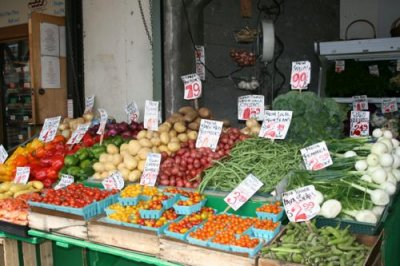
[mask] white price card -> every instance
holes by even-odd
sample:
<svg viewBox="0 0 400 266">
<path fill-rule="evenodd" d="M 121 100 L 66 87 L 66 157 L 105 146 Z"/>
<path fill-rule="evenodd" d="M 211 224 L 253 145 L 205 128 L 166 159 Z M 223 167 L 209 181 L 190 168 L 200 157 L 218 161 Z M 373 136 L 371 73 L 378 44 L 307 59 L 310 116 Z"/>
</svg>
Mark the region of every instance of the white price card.
<svg viewBox="0 0 400 266">
<path fill-rule="evenodd" d="M 312 170 L 314 171 L 322 169 L 327 167 L 333 164 L 329 151 L 326 145 L 325 141 L 322 141 L 300 150 L 307 170 Z"/>
<path fill-rule="evenodd" d="M 6 160 L 8 158 L 8 154 L 3 145 L 0 145 L 0 163 L 3 164 Z"/>
<path fill-rule="evenodd" d="M 140 180 L 140 185 L 153 186 L 155 185 L 159 171 L 161 160 L 161 154 L 157 153 L 149 153 L 147 156 L 143 173 L 142 174 Z"/>
<path fill-rule="evenodd" d="M 63 174 L 62 173 L 61 178 L 57 184 L 55 185 L 54 189 L 57 190 L 68 186 L 74 183 L 74 177 L 70 175 Z"/>
<path fill-rule="evenodd" d="M 361 95 L 359 96 L 353 96 L 352 99 L 353 107 L 353 111 L 359 111 L 368 110 L 368 100 L 367 95 Z"/>
<path fill-rule="evenodd" d="M 335 63 L 335 71 L 336 73 L 340 73 L 344 71 L 345 69 L 345 61 L 343 60 L 336 60 Z"/>
<path fill-rule="evenodd" d="M 320 210 L 320 207 L 318 202 L 315 188 L 312 184 L 308 186 L 302 187 L 297 189 L 288 191 L 283 193 L 282 197 L 284 208 L 288 218 L 292 222 L 301 222 L 310 220 L 318 214 Z"/>
<path fill-rule="evenodd" d="M 264 96 L 262 95 L 244 95 L 246 96 L 242 96 L 238 97 L 238 120 L 247 120 L 251 118 L 254 118 L 259 121 L 262 121 L 264 117 Z"/>
<path fill-rule="evenodd" d="M 41 131 L 39 136 L 39 140 L 47 143 L 48 142 L 52 141 L 56 135 L 59 125 L 61 119 L 61 115 L 57 117 L 49 118 L 45 119 L 44 124 Z"/>
<path fill-rule="evenodd" d="M 181 78 L 184 83 L 184 99 L 187 100 L 192 100 L 201 97 L 202 91 L 202 83 L 198 74 L 191 74 L 187 75 L 181 76 Z"/>
<path fill-rule="evenodd" d="M 15 183 L 26 184 L 28 182 L 30 174 L 30 167 L 17 167 L 16 170 L 16 174 L 13 182 Z"/>
<path fill-rule="evenodd" d="M 85 108 L 84 113 L 92 112 L 94 106 L 95 100 L 95 95 L 91 95 L 93 96 L 86 97 L 85 102 Z"/>
<path fill-rule="evenodd" d="M 207 147 L 211 148 L 214 152 L 216 150 L 220 136 L 221 132 L 222 132 L 223 122 L 221 121 L 209 120 L 205 119 L 201 119 L 199 131 L 198 136 L 196 142 L 196 148 Z"/>
<path fill-rule="evenodd" d="M 290 126 L 291 121 L 292 117 L 292 111 L 274 111 L 266 110 L 264 120 L 261 126 L 261 128 L 259 133 L 259 137 L 262 137 L 270 139 L 285 139 L 287 133 Z"/>
<path fill-rule="evenodd" d="M 73 132 L 71 136 L 67 142 L 67 144 L 71 145 L 75 144 L 80 143 L 83 137 L 88 130 L 90 126 L 90 123 L 85 123 L 87 124 L 82 124 L 78 125 L 77 129 Z"/>
<path fill-rule="evenodd" d="M 10 115 L 10 120 L 16 120 L 16 116 L 14 115 Z"/>
<path fill-rule="evenodd" d="M 133 101 L 125 106 L 125 111 L 128 117 L 128 121 L 129 123 L 133 121 L 134 122 L 138 122 L 140 114 L 139 109 L 136 103 L 136 102 Z"/>
<path fill-rule="evenodd" d="M 350 137 L 362 137 L 369 136 L 369 130 L 370 112 L 368 111 L 351 111 L 350 124 Z"/>
<path fill-rule="evenodd" d="M 252 174 L 249 174 L 235 189 L 224 198 L 224 200 L 232 209 L 236 211 L 237 210 L 247 201 L 262 187 L 263 183 L 256 177 Z"/>
<path fill-rule="evenodd" d="M 98 111 L 100 115 L 100 123 L 99 128 L 97 132 L 98 135 L 103 135 L 105 132 L 105 128 L 107 123 L 108 117 L 108 115 L 105 109 L 98 109 Z"/>
<path fill-rule="evenodd" d="M 144 121 L 144 128 L 149 129 L 147 130 L 157 131 L 160 118 L 160 114 L 159 107 L 160 109 L 160 104 L 158 101 L 154 101 L 146 100 L 145 104 Z"/>
<path fill-rule="evenodd" d="M 120 172 L 118 171 L 114 171 L 111 175 L 102 181 L 102 184 L 105 189 L 109 190 L 116 189 L 121 190 L 124 186 L 125 185 L 124 180 Z"/>
<path fill-rule="evenodd" d="M 198 74 L 201 80 L 205 80 L 205 51 L 204 46 L 198 45 L 196 45 L 195 48 L 196 69 L 196 74 Z"/>
<path fill-rule="evenodd" d="M 396 98 L 383 98 L 382 101 L 381 107 L 382 113 L 392 113 L 398 111 L 398 107 Z"/>
<path fill-rule="evenodd" d="M 292 68 L 290 81 L 291 87 L 294 90 L 305 90 L 310 82 L 311 72 L 311 63 L 308 61 L 298 61 L 296 62 L 292 62 Z"/>
</svg>

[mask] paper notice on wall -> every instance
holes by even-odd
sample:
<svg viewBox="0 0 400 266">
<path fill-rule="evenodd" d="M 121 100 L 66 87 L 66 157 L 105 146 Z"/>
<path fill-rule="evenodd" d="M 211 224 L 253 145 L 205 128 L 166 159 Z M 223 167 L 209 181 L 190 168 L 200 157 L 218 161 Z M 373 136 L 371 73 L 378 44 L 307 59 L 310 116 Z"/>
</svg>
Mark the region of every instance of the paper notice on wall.
<svg viewBox="0 0 400 266">
<path fill-rule="evenodd" d="M 41 87 L 45 89 L 56 89 L 61 88 L 60 68 L 60 64 L 59 57 L 49 56 L 42 56 L 41 59 Z"/>
<path fill-rule="evenodd" d="M 41 55 L 52 56 L 57 56 L 57 58 L 60 54 L 60 49 L 59 26 L 55 24 L 45 23 L 40 23 L 40 41 Z"/>
<path fill-rule="evenodd" d="M 59 46 L 60 52 L 59 56 L 62 57 L 66 57 L 66 30 L 65 26 L 59 26 Z"/>
<path fill-rule="evenodd" d="M 196 73 L 200 78 L 201 80 L 205 80 L 205 51 L 204 46 L 196 45 L 195 47 L 195 51 L 196 69 Z"/>
</svg>

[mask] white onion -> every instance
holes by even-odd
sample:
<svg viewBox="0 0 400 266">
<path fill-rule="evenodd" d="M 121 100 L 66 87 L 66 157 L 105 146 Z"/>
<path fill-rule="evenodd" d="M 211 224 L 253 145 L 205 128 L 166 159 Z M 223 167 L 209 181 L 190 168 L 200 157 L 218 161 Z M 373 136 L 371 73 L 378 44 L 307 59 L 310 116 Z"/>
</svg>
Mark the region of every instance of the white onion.
<svg viewBox="0 0 400 266">
<path fill-rule="evenodd" d="M 355 169 L 358 171 L 365 171 L 368 167 L 367 161 L 365 160 L 360 160 L 356 162 L 355 165 Z"/>
<path fill-rule="evenodd" d="M 378 166 L 379 164 L 379 156 L 377 154 L 373 153 L 372 153 L 367 156 L 367 162 L 369 166 Z"/>
<path fill-rule="evenodd" d="M 394 160 L 393 159 L 392 155 L 388 153 L 385 153 L 380 155 L 380 165 L 384 167 L 388 167 L 392 166 Z"/>
<path fill-rule="evenodd" d="M 343 156 L 345 157 L 343 158 L 348 158 L 357 156 L 356 152 L 352 151 L 348 151 L 346 152 L 345 152 Z"/>
<path fill-rule="evenodd" d="M 377 129 L 374 129 L 372 133 L 373 137 L 378 138 L 382 136 L 383 134 L 382 130 L 379 128 L 375 128 Z"/>
<path fill-rule="evenodd" d="M 393 135 L 391 131 L 390 130 L 386 130 L 383 132 L 383 136 L 386 138 L 391 140 L 393 137 Z"/>
<path fill-rule="evenodd" d="M 371 152 L 376 154 L 378 155 L 388 152 L 388 150 L 387 145 L 382 142 L 377 142 L 373 144 L 371 148 Z"/>
</svg>

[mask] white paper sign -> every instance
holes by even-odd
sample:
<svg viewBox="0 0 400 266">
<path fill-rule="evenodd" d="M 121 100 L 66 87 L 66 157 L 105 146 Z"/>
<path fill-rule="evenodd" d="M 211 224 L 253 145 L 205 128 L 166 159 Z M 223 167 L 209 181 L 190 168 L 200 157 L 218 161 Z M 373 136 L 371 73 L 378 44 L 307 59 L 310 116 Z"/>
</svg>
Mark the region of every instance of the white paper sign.
<svg viewBox="0 0 400 266">
<path fill-rule="evenodd" d="M 315 187 L 312 185 L 307 186 L 296 189 L 282 193 L 283 203 L 288 219 L 292 222 L 301 222 L 310 220 L 318 214 L 320 210 L 319 204 L 317 200 Z"/>
<path fill-rule="evenodd" d="M 59 57 L 49 56 L 42 56 L 41 59 L 41 85 L 43 89 L 57 89 L 61 88 L 61 83 L 60 64 Z"/>
<path fill-rule="evenodd" d="M 41 55 L 54 56 L 58 57 L 60 53 L 59 46 L 59 29 L 58 25 L 54 24 L 46 23 L 40 23 L 40 41 Z"/>
<path fill-rule="evenodd" d="M 368 111 L 351 111 L 350 124 L 350 137 L 362 137 L 369 136 L 369 128 L 370 112 Z"/>
<path fill-rule="evenodd" d="M 13 182 L 16 183 L 26 184 L 28 182 L 30 173 L 30 167 L 17 167 L 16 170 L 16 174 Z"/>
<path fill-rule="evenodd" d="M 336 73 L 340 73 L 344 71 L 345 69 L 345 61 L 343 60 L 336 60 L 335 63 L 335 71 Z"/>
<path fill-rule="evenodd" d="M 161 154 L 157 153 L 149 153 L 147 156 L 145 165 L 144 170 L 141 176 L 140 180 L 140 184 L 143 185 L 150 186 L 154 186 L 157 180 L 157 178 L 159 171 L 161 159 Z"/>
<path fill-rule="evenodd" d="M 377 76 L 381 75 L 379 74 L 379 70 L 378 65 L 370 65 L 369 67 L 369 71 L 370 75 Z"/>
<path fill-rule="evenodd" d="M 291 121 L 292 117 L 292 111 L 274 111 L 266 110 L 264 120 L 261 126 L 261 128 L 259 133 L 259 137 L 262 137 L 270 139 L 285 139 L 287 133 L 290 126 Z"/>
<path fill-rule="evenodd" d="M 140 114 L 139 109 L 136 103 L 136 102 L 133 101 L 125 106 L 125 111 L 128 117 L 128 122 L 135 121 L 133 122 L 138 122 Z"/>
<path fill-rule="evenodd" d="M 114 171 L 111 175 L 102 181 L 102 184 L 104 188 L 108 190 L 115 189 L 121 190 L 124 186 L 124 180 L 120 172 L 118 171 Z"/>
<path fill-rule="evenodd" d="M 3 145 L 0 145 L 0 163 L 3 164 L 6 160 L 8 158 L 8 154 Z"/>
<path fill-rule="evenodd" d="M 222 129 L 223 125 L 223 122 L 219 121 L 203 119 L 201 119 L 199 131 L 198 136 L 196 142 L 196 148 L 207 147 L 211 148 L 214 152 L 216 150 Z"/>
<path fill-rule="evenodd" d="M 66 27 L 64 26 L 59 26 L 59 39 L 60 53 L 60 57 L 66 57 Z"/>
<path fill-rule="evenodd" d="M 238 120 L 247 120 L 251 118 L 254 118 L 258 120 L 258 121 L 262 121 L 264 117 L 264 96 L 262 95 L 244 95 L 246 96 L 242 96 L 238 97 Z"/>
<path fill-rule="evenodd" d="M 188 74 L 190 75 L 181 76 L 181 78 L 184 83 L 184 99 L 187 100 L 192 100 L 201 97 L 202 91 L 202 83 L 199 76 L 196 74 Z"/>
<path fill-rule="evenodd" d="M 368 110 L 368 100 L 367 95 L 361 95 L 359 96 L 354 96 L 352 97 L 353 105 L 353 111 L 359 111 Z"/>
<path fill-rule="evenodd" d="M 74 144 L 80 143 L 83 137 L 89 128 L 90 127 L 90 123 L 85 123 L 87 124 L 82 124 L 78 125 L 77 129 L 73 132 L 71 136 L 67 142 L 67 144 L 71 145 Z"/>
<path fill-rule="evenodd" d="M 10 115 L 10 120 L 16 120 L 16 116 L 14 115 Z"/>
<path fill-rule="evenodd" d="M 333 164 L 330 154 L 325 142 L 323 141 L 318 143 L 317 143 L 308 147 L 304 148 L 300 150 L 307 170 L 311 170 L 315 171 L 318 170 L 325 168 Z"/>
<path fill-rule="evenodd" d="M 232 209 L 236 211 L 237 210 L 246 202 L 262 187 L 263 183 L 256 177 L 252 174 L 249 174 L 235 189 L 224 198 L 224 200 Z"/>
<path fill-rule="evenodd" d="M 200 78 L 201 80 L 205 80 L 205 53 L 204 46 L 198 45 L 195 46 L 195 51 L 196 69 L 196 73 Z"/>
<path fill-rule="evenodd" d="M 305 90 L 310 82 L 311 72 L 311 63 L 308 61 L 299 61 L 295 62 L 292 62 L 292 67 L 290 83 L 291 84 L 291 88 L 295 90 Z"/>
<path fill-rule="evenodd" d="M 67 102 L 67 110 L 68 118 L 73 118 L 73 99 L 68 99 Z"/>
<path fill-rule="evenodd" d="M 149 129 L 147 130 L 157 131 L 160 117 L 159 116 L 159 103 L 158 101 L 154 101 L 146 100 L 145 104 L 144 123 L 144 128 Z"/>
<path fill-rule="evenodd" d="M 398 107 L 396 98 L 383 98 L 381 107 L 382 113 L 390 113 L 398 111 Z"/>
<path fill-rule="evenodd" d="M 107 111 L 106 113 L 105 109 L 98 109 L 98 111 L 100 115 L 100 124 L 99 128 L 97 132 L 98 135 L 100 135 L 104 134 L 106 125 L 107 124 L 108 116 Z"/>
<path fill-rule="evenodd" d="M 74 183 L 74 177 L 70 175 L 63 174 L 62 173 L 61 178 L 57 184 L 54 188 L 56 190 L 66 187 Z"/>
<path fill-rule="evenodd" d="M 91 95 L 93 96 L 86 97 L 85 102 L 85 109 L 84 113 L 92 112 L 94 105 L 95 99 L 95 95 Z"/>
<path fill-rule="evenodd" d="M 56 135 L 59 125 L 61 119 L 61 115 L 57 117 L 49 118 L 45 119 L 44 124 L 41 131 L 39 136 L 39 140 L 45 142 L 49 142 L 53 140 Z"/>
</svg>

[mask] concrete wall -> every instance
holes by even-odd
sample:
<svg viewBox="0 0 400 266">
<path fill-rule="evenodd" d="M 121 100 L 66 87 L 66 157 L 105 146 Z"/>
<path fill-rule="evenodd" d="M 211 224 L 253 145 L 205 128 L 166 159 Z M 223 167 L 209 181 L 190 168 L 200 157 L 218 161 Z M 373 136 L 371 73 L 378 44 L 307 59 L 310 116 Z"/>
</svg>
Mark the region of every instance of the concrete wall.
<svg viewBox="0 0 400 266">
<path fill-rule="evenodd" d="M 145 33 L 137 1 L 127 0 L 83 0 L 84 47 L 85 96 L 96 94 L 95 108 L 104 108 L 119 121 L 127 119 L 124 110 L 125 104 L 134 100 L 141 110 L 141 119 L 143 119 L 143 107 L 146 99 L 152 99 L 153 94 L 152 85 L 152 57 L 150 45 Z M 148 21 L 149 8 L 148 1 L 142 1 L 144 6 L 144 12 Z"/>
</svg>

